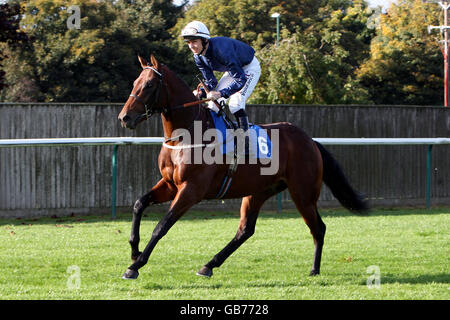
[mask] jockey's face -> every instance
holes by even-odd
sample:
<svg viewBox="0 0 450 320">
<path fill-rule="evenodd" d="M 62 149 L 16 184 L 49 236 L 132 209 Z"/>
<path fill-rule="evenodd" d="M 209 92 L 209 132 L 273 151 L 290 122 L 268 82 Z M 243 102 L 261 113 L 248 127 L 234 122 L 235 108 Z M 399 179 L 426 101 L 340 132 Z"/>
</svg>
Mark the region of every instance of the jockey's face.
<svg viewBox="0 0 450 320">
<path fill-rule="evenodd" d="M 193 53 L 198 55 L 199 54 L 201 53 L 203 49 L 202 40 L 200 39 L 195 39 L 191 40 L 186 40 L 186 42 L 188 45 L 190 49 Z"/>
</svg>

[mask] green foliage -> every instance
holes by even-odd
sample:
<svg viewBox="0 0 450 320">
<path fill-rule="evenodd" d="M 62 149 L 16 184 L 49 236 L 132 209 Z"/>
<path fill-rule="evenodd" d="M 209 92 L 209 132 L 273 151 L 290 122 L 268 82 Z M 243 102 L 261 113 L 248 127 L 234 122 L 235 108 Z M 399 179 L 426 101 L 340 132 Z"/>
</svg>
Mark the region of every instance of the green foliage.
<svg viewBox="0 0 450 320">
<path fill-rule="evenodd" d="M 191 20 L 201 20 L 208 26 L 213 36 L 229 36 L 246 42 L 254 47 L 262 67 L 261 79 L 248 103 L 348 104 L 353 103 L 400 104 L 442 104 L 443 60 L 437 43 L 438 31 L 432 36 L 426 32 L 426 26 L 443 24 L 438 19 L 441 8 L 435 4 L 424 4 L 418 0 L 401 0 L 384 14 L 368 8 L 365 0 L 223 0 L 200 0 L 186 6 L 176 6 L 167 0 L 73 0 L 28 0 L 19 2 L 24 12 L 21 23 L 22 31 L 35 40 L 29 47 L 0 43 L 0 49 L 8 58 L 2 61 L 8 87 L 0 92 L 0 99 L 7 101 L 124 101 L 140 69 L 136 54 L 147 56 L 152 52 L 193 87 L 198 83 L 194 75 L 199 73 L 193 62 L 192 54 L 179 36 L 181 29 Z M 69 29 L 66 22 L 71 13 L 67 12 L 68 5 L 79 5 L 81 13 L 81 29 Z M 281 39 L 279 46 L 275 46 L 276 32 L 276 19 L 269 17 L 275 12 L 280 13 Z M 12 0 L 7 3 L 18 4 L 18 0 Z"/>
<path fill-rule="evenodd" d="M 26 33 L 20 30 L 21 10 L 20 5 L 16 3 L 12 4 L 5 3 L 0 5 L 0 91 L 7 86 L 5 82 L 5 71 L 2 70 L 3 64 L 1 64 L 4 59 L 9 56 L 3 52 L 7 50 L 7 45 L 15 48 L 20 47 L 24 47 L 29 44 L 30 40 Z"/>
<path fill-rule="evenodd" d="M 316 15 L 309 19 L 304 29 L 297 29 L 295 33 L 291 33 L 285 29 L 282 34 L 280 46 L 270 45 L 259 51 L 259 55 L 266 69 L 261 80 L 264 85 L 256 90 L 252 101 L 272 103 L 326 104 L 347 103 L 367 103 L 369 99 L 367 92 L 355 79 L 354 72 L 359 64 L 367 58 L 370 41 L 372 37 L 372 31 L 367 28 L 367 21 L 370 14 L 363 2 L 354 1 L 353 6 L 346 6 L 346 2 L 339 3 L 333 2 L 319 9 Z"/>
<path fill-rule="evenodd" d="M 166 31 L 174 25 L 181 8 L 163 0 L 145 1 L 92 1 L 88 0 L 66 1 L 30 0 L 23 3 L 25 14 L 22 24 L 27 33 L 36 39 L 31 50 L 15 52 L 20 67 L 9 63 L 9 81 L 13 88 L 6 93 L 6 98 L 10 100 L 71 101 L 123 101 L 130 89 L 132 83 L 139 71 L 136 54 L 148 55 L 154 52 L 169 59 L 175 55 L 173 49 L 165 44 L 171 35 Z M 80 29 L 67 28 L 67 20 L 71 15 L 66 9 L 71 5 L 79 6 L 81 14 Z M 29 88 L 39 88 L 31 93 Z"/>
<path fill-rule="evenodd" d="M 184 25 L 193 20 L 200 20 L 208 26 L 213 36 L 227 36 L 239 39 L 250 44 L 257 50 L 256 55 L 260 59 L 262 70 L 260 81 L 249 101 L 251 103 L 345 103 L 368 102 L 368 95 L 355 78 L 354 70 L 368 57 L 370 41 L 374 32 L 366 26 L 371 13 L 364 1 L 302 1 L 294 0 L 281 2 L 272 0 L 223 1 L 219 4 L 212 0 L 203 0 L 195 4 L 177 24 L 173 30 L 174 34 L 179 34 Z M 279 47 L 274 46 L 276 34 L 276 22 L 270 15 L 276 12 L 281 13 L 282 41 Z M 183 43 L 179 39 L 179 47 L 183 48 Z"/>
<path fill-rule="evenodd" d="M 259 52 L 259 56 L 265 69 L 262 73 L 260 83 L 251 98 L 250 102 L 259 103 L 310 104 L 323 103 L 328 104 L 366 102 L 367 94 L 351 77 L 352 65 L 345 65 L 342 61 L 346 53 L 342 48 L 336 48 L 332 54 L 326 54 L 316 49 L 320 44 L 313 34 L 302 35 L 301 33 L 289 34 L 286 30 L 283 34 L 283 40 L 279 46 L 269 46 Z"/>
<path fill-rule="evenodd" d="M 203 0 L 195 3 L 193 7 L 187 11 L 184 18 L 180 20 L 175 29 L 175 33 L 179 34 L 184 25 L 193 20 L 199 20 L 205 23 L 213 36 L 226 36 L 250 43 L 257 48 L 262 47 L 274 41 L 276 36 L 275 21 L 270 15 L 276 12 L 281 13 L 284 25 L 291 31 L 294 31 L 296 27 L 302 25 L 305 16 L 310 16 L 314 14 L 319 6 L 321 1 L 306 0 L 286 0 L 282 2 L 274 0 L 228 0 L 219 2 L 215 0 Z"/>
<path fill-rule="evenodd" d="M 437 32 L 433 35 L 427 34 L 427 25 L 441 25 L 438 20 L 440 7 L 436 4 L 424 4 L 418 0 L 403 0 L 391 6 L 386 15 L 381 15 L 377 31 L 377 35 L 372 42 L 370 59 L 363 63 L 358 71 L 358 78 L 369 91 L 375 104 L 392 104 L 443 105 L 443 60 L 438 43 Z"/>
</svg>

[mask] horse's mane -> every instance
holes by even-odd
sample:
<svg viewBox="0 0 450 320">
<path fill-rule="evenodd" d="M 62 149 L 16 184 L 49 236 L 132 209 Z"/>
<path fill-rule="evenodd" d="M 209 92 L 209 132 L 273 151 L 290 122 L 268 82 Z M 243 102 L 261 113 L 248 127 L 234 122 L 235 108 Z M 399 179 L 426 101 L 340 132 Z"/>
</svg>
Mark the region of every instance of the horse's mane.
<svg viewBox="0 0 450 320">
<path fill-rule="evenodd" d="M 163 66 L 163 70 L 165 74 L 170 76 L 173 79 L 178 82 L 180 88 L 182 88 L 191 94 L 192 94 L 192 90 L 191 89 L 184 80 L 180 77 L 166 65 L 164 63 Z"/>
</svg>

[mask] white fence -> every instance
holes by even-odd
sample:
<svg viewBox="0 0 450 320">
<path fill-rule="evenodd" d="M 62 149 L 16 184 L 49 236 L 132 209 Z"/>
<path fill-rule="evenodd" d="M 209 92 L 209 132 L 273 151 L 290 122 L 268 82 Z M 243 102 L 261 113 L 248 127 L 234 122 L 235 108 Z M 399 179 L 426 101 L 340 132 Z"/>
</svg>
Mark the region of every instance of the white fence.
<svg viewBox="0 0 450 320">
<path fill-rule="evenodd" d="M 38 146 L 69 146 L 92 145 L 113 145 L 136 144 L 162 144 L 165 138 L 159 137 L 106 137 L 104 138 L 56 138 L 34 139 L 0 139 L 0 147 L 15 147 Z M 446 138 L 442 137 L 443 138 L 312 138 L 316 141 L 325 145 L 427 145 L 450 144 L 450 138 Z"/>
</svg>

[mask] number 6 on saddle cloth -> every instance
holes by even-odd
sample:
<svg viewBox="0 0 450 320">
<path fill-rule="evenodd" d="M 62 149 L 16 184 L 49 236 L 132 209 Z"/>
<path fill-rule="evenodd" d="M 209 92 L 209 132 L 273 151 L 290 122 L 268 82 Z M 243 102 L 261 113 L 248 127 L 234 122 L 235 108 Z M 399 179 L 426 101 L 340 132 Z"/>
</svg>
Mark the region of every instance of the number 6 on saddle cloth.
<svg viewBox="0 0 450 320">
<path fill-rule="evenodd" d="M 249 137 L 249 146 L 251 151 L 250 155 L 254 158 L 259 159 L 271 159 L 272 155 L 272 143 L 266 131 L 259 126 L 254 124 L 249 124 L 249 129 L 246 133 Z M 211 110 L 209 111 L 214 122 L 214 126 L 218 131 L 218 137 L 221 138 L 221 150 L 222 154 L 231 155 L 234 153 L 235 136 L 233 127 L 229 120 L 225 120 L 224 116 L 221 111 L 219 114 Z"/>
</svg>

